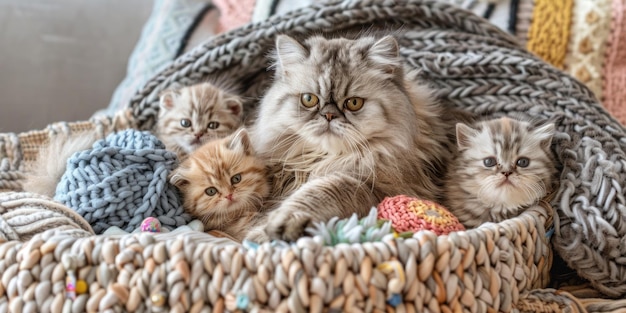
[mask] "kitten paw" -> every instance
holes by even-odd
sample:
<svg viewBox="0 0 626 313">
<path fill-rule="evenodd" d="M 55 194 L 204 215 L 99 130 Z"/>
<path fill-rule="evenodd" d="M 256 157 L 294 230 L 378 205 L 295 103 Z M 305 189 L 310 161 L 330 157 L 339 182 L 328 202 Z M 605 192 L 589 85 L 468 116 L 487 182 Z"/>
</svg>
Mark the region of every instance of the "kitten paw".
<svg viewBox="0 0 626 313">
<path fill-rule="evenodd" d="M 313 221 L 312 216 L 306 213 L 283 210 L 278 209 L 270 214 L 265 231 L 270 239 L 278 239 L 286 241 L 294 241 L 303 236 L 305 230 Z"/>
</svg>

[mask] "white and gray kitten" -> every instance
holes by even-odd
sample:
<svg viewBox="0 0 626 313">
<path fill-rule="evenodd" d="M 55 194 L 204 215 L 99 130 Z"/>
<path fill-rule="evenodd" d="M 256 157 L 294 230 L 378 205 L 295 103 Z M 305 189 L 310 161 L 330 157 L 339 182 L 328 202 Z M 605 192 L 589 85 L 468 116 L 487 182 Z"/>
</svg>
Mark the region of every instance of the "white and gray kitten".
<svg viewBox="0 0 626 313">
<path fill-rule="evenodd" d="M 243 110 L 242 98 L 214 84 L 206 82 L 174 90 L 167 90 L 160 95 L 160 108 L 155 133 L 168 149 L 176 152 L 181 159 L 205 143 L 213 139 L 222 138 L 232 133 L 241 126 Z"/>
<path fill-rule="evenodd" d="M 260 104 L 259 113 L 251 132 L 252 142 L 259 154 L 268 160 L 272 171 L 273 185 L 268 222 L 264 229 L 269 237 L 287 240 L 296 240 L 312 222 L 325 221 L 335 216 L 346 218 L 357 212 L 361 217 L 386 196 L 405 194 L 437 201 L 441 193 L 439 177 L 450 153 L 446 146 L 446 133 L 439 106 L 431 98 L 430 92 L 404 71 L 397 41 L 389 35 L 382 38 L 364 37 L 354 40 L 344 38 L 326 39 L 317 35 L 302 42 L 283 35 L 276 38 L 275 80 Z"/>
<path fill-rule="evenodd" d="M 476 227 L 485 222 L 497 222 L 517 216 L 526 208 L 544 198 L 551 189 L 557 171 L 550 148 L 555 129 L 552 123 L 536 126 L 528 122 L 503 117 L 495 119 L 479 122 L 472 126 L 460 123 L 456 126 L 457 134 L 458 154 L 447 173 L 445 205 L 459 220 L 466 228 Z"/>
</svg>

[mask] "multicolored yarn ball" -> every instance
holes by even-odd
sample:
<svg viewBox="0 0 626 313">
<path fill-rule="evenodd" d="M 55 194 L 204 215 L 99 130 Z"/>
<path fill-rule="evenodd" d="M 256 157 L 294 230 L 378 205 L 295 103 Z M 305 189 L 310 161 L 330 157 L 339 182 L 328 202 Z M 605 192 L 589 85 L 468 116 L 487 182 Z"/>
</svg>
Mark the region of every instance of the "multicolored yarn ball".
<svg viewBox="0 0 626 313">
<path fill-rule="evenodd" d="M 378 206 L 378 218 L 391 221 L 393 229 L 398 233 L 409 232 L 416 232 L 420 230 L 429 230 L 441 235 L 456 231 L 465 230 L 465 228 L 452 213 L 451 213 L 443 206 L 435 202 L 403 195 L 391 197 L 386 197 Z"/>
<path fill-rule="evenodd" d="M 144 219 L 140 225 L 140 228 L 141 232 L 151 232 L 156 233 L 161 232 L 161 224 L 159 220 L 157 218 L 153 217 L 146 217 L 148 218 Z"/>
</svg>

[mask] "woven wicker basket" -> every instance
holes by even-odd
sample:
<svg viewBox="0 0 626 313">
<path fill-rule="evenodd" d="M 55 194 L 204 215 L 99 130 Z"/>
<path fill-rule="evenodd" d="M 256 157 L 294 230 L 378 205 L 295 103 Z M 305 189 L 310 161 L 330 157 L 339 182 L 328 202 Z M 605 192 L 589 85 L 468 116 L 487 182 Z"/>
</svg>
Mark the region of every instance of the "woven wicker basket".
<svg viewBox="0 0 626 313">
<path fill-rule="evenodd" d="M 121 311 L 189 311 L 193 312 L 224 311 L 362 312 L 396 310 L 400 312 L 493 312 L 497 311 L 552 312 L 611 311 L 626 307 L 622 301 L 577 298 L 566 290 L 547 289 L 553 251 L 545 229 L 556 226 L 552 241 L 557 252 L 599 291 L 614 297 L 626 295 L 623 239 L 626 233 L 624 202 L 626 130 L 602 109 L 592 94 L 581 84 L 520 48 L 514 39 L 473 14 L 432 0 L 330 2 L 310 7 L 230 32 L 211 40 L 181 58 L 145 85 L 128 105 L 132 116 L 51 125 L 45 130 L 19 134 L 0 134 L 0 191 L 0 228 L 6 235 L 0 238 L 0 312 Z M 52 204 L 36 195 L 20 193 L 24 172 L 51 136 L 84 129 L 95 129 L 103 135 L 127 127 L 151 129 L 157 112 L 159 92 L 174 84 L 189 85 L 215 75 L 225 75 L 240 81 L 250 99 L 258 98 L 271 80 L 266 57 L 277 34 L 304 36 L 311 33 L 337 35 L 357 29 L 392 30 L 401 27 L 398 39 L 407 65 L 422 68 L 422 79 L 430 81 L 439 96 L 461 108 L 482 115 L 517 113 L 546 117 L 561 115 L 555 145 L 561 168 L 561 187 L 553 200 L 534 207 L 515 218 L 496 224 L 491 223 L 472 230 L 439 236 L 425 230 L 411 238 L 331 247 L 323 246 L 318 238 L 304 237 L 292 245 L 266 244 L 252 249 L 210 234 L 187 232 L 153 235 L 95 236 L 69 212 L 56 208 L 55 214 L 76 225 L 71 229 L 41 229 L 36 233 L 27 233 L 10 221 L 19 212 L 49 211 Z M 72 299 L 65 292 L 67 277 L 87 282 L 88 290 Z"/>
</svg>

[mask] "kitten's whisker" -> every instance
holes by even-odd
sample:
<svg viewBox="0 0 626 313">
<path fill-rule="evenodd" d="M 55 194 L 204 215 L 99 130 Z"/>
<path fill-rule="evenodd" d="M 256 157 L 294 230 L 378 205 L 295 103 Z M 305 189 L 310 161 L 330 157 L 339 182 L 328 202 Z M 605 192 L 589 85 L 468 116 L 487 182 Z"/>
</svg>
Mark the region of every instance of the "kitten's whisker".
<svg viewBox="0 0 626 313">
<path fill-rule="evenodd" d="M 214 218 L 214 214 L 210 213 L 205 213 L 201 218 L 202 223 L 206 226 L 204 227 L 206 227 L 212 224 L 211 222 Z"/>
<path fill-rule="evenodd" d="M 475 196 L 484 200 L 491 199 L 490 194 L 494 192 L 494 190 L 496 187 L 499 179 L 493 176 L 488 176 L 481 182 L 480 187 L 477 194 Z M 489 205 L 493 205 L 493 203 L 489 203 Z"/>
</svg>

